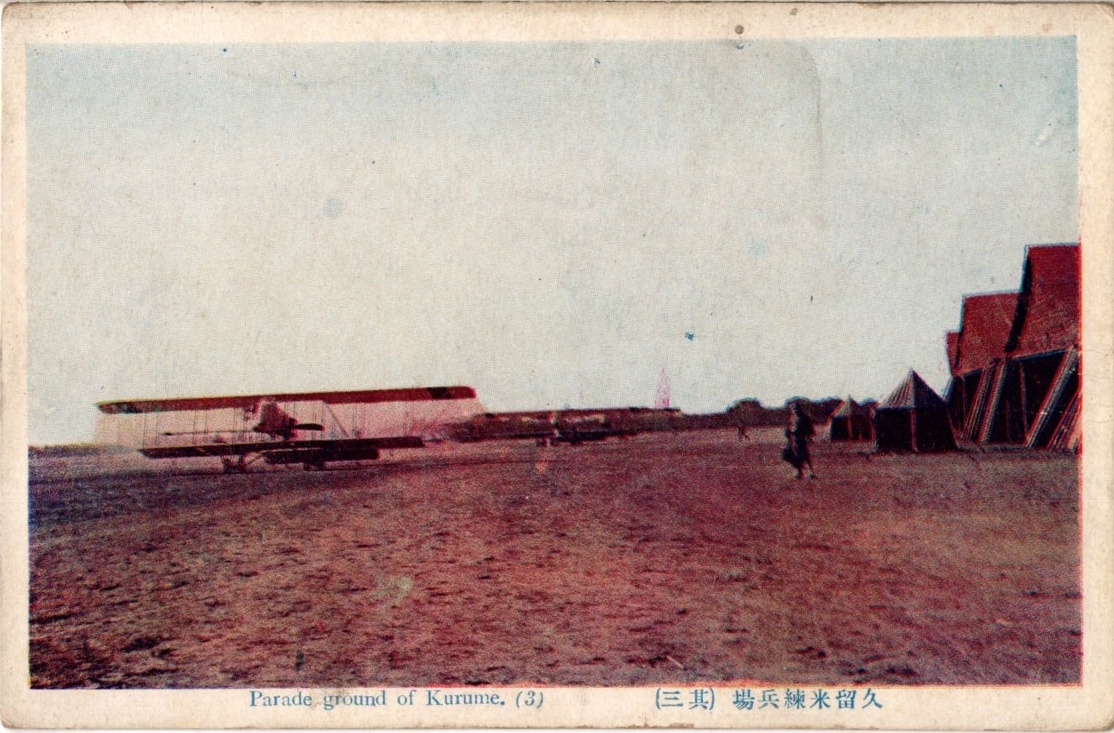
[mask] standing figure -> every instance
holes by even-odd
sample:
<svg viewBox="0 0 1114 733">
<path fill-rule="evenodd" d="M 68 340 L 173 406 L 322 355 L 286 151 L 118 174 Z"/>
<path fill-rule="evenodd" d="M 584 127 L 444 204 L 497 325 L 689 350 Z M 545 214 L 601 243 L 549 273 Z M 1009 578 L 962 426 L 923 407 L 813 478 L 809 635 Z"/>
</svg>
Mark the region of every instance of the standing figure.
<svg viewBox="0 0 1114 733">
<path fill-rule="evenodd" d="M 789 422 L 786 434 L 791 443 L 793 457 L 792 464 L 797 470 L 796 478 L 800 480 L 803 476 L 803 468 L 807 464 L 811 479 L 816 477 L 809 454 L 809 444 L 815 434 L 815 428 L 812 420 L 804 410 L 803 405 L 799 402 L 794 402 L 790 411 Z"/>
</svg>

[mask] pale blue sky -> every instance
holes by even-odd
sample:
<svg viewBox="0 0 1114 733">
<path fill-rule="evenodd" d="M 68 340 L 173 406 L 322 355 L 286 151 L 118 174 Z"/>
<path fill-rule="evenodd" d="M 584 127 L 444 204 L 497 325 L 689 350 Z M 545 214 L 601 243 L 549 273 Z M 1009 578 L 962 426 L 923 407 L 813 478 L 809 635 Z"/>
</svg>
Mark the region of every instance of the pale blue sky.
<svg viewBox="0 0 1114 733">
<path fill-rule="evenodd" d="M 957 324 L 962 293 L 1016 288 L 1025 245 L 1078 239 L 1075 46 L 1072 38 L 701 42 L 476 43 L 267 45 L 35 46 L 28 51 L 30 438 L 35 443 L 88 440 L 98 401 L 124 398 L 469 383 L 490 409 L 652 404 L 662 368 L 670 376 L 673 404 L 690 412 L 720 410 L 744 395 L 775 405 L 791 395 L 883 397 L 912 366 L 940 390 L 946 382 L 942 334 Z"/>
</svg>

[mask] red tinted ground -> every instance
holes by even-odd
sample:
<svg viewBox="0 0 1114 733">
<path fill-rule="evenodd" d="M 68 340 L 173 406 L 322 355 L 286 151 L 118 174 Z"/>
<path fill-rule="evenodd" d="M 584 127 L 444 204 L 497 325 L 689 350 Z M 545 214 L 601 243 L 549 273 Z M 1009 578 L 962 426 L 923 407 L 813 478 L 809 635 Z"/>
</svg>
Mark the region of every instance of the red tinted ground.
<svg viewBox="0 0 1114 733">
<path fill-rule="evenodd" d="M 35 459 L 32 465 L 31 670 L 35 687 L 417 686 L 462 684 L 649 685 L 668 682 L 745 680 L 795 683 L 990 684 L 1077 682 L 1080 671 L 1079 508 L 1075 458 L 1021 453 L 868 456 L 864 445 L 816 447 L 819 480 L 792 481 L 774 439 L 739 443 L 731 431 L 647 435 L 601 444 L 544 448 L 528 443 L 449 445 L 397 454 L 382 464 L 318 473 L 282 469 L 243 476 L 171 473 L 172 466 L 125 457 Z"/>
</svg>

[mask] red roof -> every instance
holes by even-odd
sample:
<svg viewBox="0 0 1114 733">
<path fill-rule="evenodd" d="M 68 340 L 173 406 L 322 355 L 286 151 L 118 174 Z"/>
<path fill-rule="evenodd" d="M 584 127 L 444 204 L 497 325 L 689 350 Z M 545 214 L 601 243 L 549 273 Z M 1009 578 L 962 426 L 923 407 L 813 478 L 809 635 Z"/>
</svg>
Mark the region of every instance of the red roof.
<svg viewBox="0 0 1114 733">
<path fill-rule="evenodd" d="M 946 350 L 949 369 L 954 377 L 956 374 L 956 368 L 958 364 L 958 353 L 960 333 L 957 331 L 946 332 Z"/>
<path fill-rule="evenodd" d="M 953 374 L 960 375 L 985 368 L 993 360 L 1003 357 L 1017 307 L 1018 295 L 1014 292 L 965 296 L 963 301 L 961 323 L 957 346 L 957 352 L 953 362 Z"/>
<path fill-rule="evenodd" d="M 106 414 L 125 414 L 151 412 L 200 410 L 235 408 L 247 409 L 256 407 L 260 402 L 282 402 L 317 401 L 333 404 L 371 403 L 471 399 L 476 397 L 475 389 L 465 386 L 453 386 L 334 392 L 285 393 L 281 394 L 159 399 L 98 403 L 98 408 Z"/>
<path fill-rule="evenodd" d="M 1005 348 L 1011 356 L 1018 357 L 1063 350 L 1080 343 L 1080 253 L 1078 244 L 1032 246 L 1028 248 L 1015 320 Z"/>
</svg>

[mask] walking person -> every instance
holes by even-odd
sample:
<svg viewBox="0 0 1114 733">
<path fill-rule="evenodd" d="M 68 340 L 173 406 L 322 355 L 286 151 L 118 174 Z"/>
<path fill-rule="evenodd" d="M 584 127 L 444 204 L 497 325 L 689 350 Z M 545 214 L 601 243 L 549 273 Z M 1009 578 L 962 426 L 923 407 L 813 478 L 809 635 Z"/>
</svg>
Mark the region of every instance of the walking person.
<svg viewBox="0 0 1114 733">
<path fill-rule="evenodd" d="M 749 440 L 748 427 L 740 418 L 736 418 L 736 424 L 738 439 L 740 441 Z"/>
<path fill-rule="evenodd" d="M 809 470 L 810 478 L 816 478 L 809 452 L 809 445 L 815 434 L 815 428 L 812 420 L 805 411 L 801 401 L 796 401 L 791 407 L 786 435 L 791 444 L 792 458 L 791 464 L 797 469 L 796 479 L 803 479 L 803 468 L 807 465 Z"/>
</svg>

